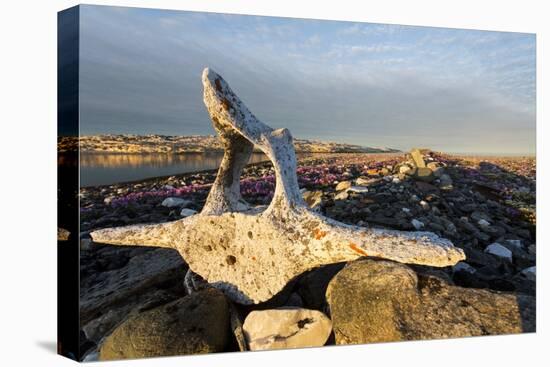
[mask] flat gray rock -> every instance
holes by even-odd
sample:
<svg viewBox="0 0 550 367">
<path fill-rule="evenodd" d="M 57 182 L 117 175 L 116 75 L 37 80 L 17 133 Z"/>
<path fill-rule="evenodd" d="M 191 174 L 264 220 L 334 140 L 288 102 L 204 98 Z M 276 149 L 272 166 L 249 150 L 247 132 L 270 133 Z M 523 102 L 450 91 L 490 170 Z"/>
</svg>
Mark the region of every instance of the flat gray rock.
<svg viewBox="0 0 550 367">
<path fill-rule="evenodd" d="M 164 199 L 161 205 L 169 208 L 174 207 L 182 207 L 190 204 L 191 202 L 187 200 L 181 198 L 173 197 L 169 197 L 165 199 Z"/>
<path fill-rule="evenodd" d="M 513 257 L 513 253 L 507 248 L 500 244 L 495 242 L 486 247 L 485 252 L 503 259 L 505 259 L 511 262 Z"/>
</svg>

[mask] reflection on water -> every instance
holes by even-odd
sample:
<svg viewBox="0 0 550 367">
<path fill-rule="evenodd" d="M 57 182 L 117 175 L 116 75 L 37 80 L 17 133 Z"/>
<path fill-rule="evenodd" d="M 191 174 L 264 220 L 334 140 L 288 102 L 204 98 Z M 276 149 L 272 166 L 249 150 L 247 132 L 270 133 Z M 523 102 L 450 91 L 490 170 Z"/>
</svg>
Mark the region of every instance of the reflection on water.
<svg viewBox="0 0 550 367">
<path fill-rule="evenodd" d="M 151 177 L 171 175 L 218 168 L 224 153 L 161 154 L 133 154 L 91 153 L 80 153 L 80 187 L 111 184 L 121 182 L 138 180 Z M 261 153 L 253 153 L 248 163 L 255 163 L 266 161 L 267 157 Z"/>
</svg>

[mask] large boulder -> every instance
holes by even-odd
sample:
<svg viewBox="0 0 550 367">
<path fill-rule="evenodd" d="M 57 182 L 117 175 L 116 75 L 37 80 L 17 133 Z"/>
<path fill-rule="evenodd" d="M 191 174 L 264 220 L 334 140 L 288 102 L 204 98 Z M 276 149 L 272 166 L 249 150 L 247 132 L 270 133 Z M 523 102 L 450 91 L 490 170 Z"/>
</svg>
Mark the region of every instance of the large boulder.
<svg viewBox="0 0 550 367">
<path fill-rule="evenodd" d="M 106 360 L 163 356 L 210 353 L 223 351 L 228 341 L 229 321 L 229 313 L 228 304 L 221 291 L 210 288 L 195 293 L 159 307 L 138 314 L 130 317 L 115 329 L 105 340 L 100 349 L 99 360 Z"/>
<path fill-rule="evenodd" d="M 330 319 L 322 313 L 318 311 L 301 308 L 290 307 L 258 311 L 252 311 L 247 317 L 243 325 L 244 334 L 250 350 L 263 350 L 297 348 L 324 346 L 329 337 L 332 329 Z"/>
<path fill-rule="evenodd" d="M 337 344 L 348 344 L 426 339 L 432 339 L 531 332 L 535 331 L 535 298 L 530 296 L 509 294 L 480 289 L 463 288 L 452 285 L 437 277 L 425 274 L 417 274 L 408 266 L 394 262 L 365 259 L 350 263 L 332 279 L 328 286 L 326 296 L 329 304 L 335 337 Z"/>
</svg>

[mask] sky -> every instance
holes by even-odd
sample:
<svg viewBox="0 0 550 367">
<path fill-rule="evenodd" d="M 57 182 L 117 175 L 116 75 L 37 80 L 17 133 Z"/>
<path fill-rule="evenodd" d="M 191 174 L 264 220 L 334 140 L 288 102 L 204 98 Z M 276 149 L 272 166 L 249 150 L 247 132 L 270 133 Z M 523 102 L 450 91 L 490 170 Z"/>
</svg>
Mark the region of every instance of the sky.
<svg viewBox="0 0 550 367">
<path fill-rule="evenodd" d="M 301 19 L 85 5 L 80 10 L 80 130 L 82 134 L 130 134 L 209 135 L 215 134 L 202 100 L 201 72 L 207 66 L 221 75 L 255 115 L 273 128 L 287 127 L 295 137 L 408 150 L 415 146 L 450 152 L 530 154 L 535 153 L 536 104 L 536 40 L 534 34 Z"/>
</svg>

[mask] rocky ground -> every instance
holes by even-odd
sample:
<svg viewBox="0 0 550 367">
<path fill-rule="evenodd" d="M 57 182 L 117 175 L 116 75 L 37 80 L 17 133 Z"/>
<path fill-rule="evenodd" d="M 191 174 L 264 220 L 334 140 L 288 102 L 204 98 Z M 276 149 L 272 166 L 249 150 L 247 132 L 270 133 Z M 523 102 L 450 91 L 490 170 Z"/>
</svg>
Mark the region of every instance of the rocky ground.
<svg viewBox="0 0 550 367">
<path fill-rule="evenodd" d="M 464 157 L 414 150 L 409 154 L 326 154 L 305 158 L 299 162 L 298 179 L 307 203 L 327 216 L 351 224 L 407 230 L 428 230 L 447 238 L 465 251 L 467 259 L 453 267 L 439 269 L 370 260 L 324 267 L 301 276 L 269 304 L 252 307 L 237 307 L 238 314 L 244 321 L 248 344 L 267 348 L 305 346 L 299 339 L 316 340 L 317 345 L 434 338 L 535 331 L 534 313 L 536 242 L 535 188 L 536 184 L 536 162 L 534 158 Z M 82 351 L 92 361 L 100 348 L 102 359 L 239 350 L 238 341 L 231 334 L 227 315 L 231 309 L 216 292 L 187 294 L 183 284 L 187 267 L 177 252 L 163 249 L 109 246 L 92 243 L 87 232 L 97 228 L 174 220 L 201 210 L 216 172 L 210 171 L 148 180 L 139 182 L 81 189 L 81 300 Z M 275 183 L 273 169 L 268 163 L 246 167 L 242 179 L 243 197 L 253 205 L 269 204 Z M 270 339 L 247 326 L 247 316 L 273 324 L 272 330 L 294 337 Z M 179 323 L 189 336 L 167 349 L 162 340 L 174 339 L 175 330 L 167 326 L 170 320 Z M 148 342 L 129 351 L 125 343 L 133 333 L 157 342 Z M 393 294 L 375 286 L 389 281 L 402 291 Z M 273 312 L 279 306 L 303 307 L 297 311 Z M 160 320 L 152 331 L 146 327 L 148 317 Z M 346 276 L 353 280 L 354 287 L 344 287 Z M 195 324 L 186 318 L 205 321 Z M 271 314 L 255 314 L 263 309 Z"/>
</svg>

